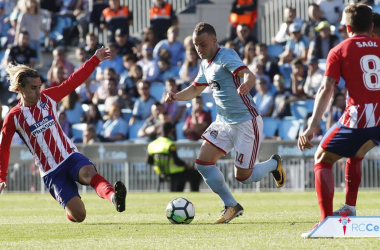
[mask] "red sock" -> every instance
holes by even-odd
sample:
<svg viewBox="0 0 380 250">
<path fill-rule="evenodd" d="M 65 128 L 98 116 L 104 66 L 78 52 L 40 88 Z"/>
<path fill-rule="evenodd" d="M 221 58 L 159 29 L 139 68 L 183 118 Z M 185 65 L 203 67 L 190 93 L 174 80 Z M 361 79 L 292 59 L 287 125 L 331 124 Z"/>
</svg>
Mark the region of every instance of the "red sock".
<svg viewBox="0 0 380 250">
<path fill-rule="evenodd" d="M 315 187 L 318 199 L 318 203 L 320 208 L 320 223 L 328 216 L 333 216 L 333 208 L 334 186 L 334 181 L 332 169 L 332 165 L 328 163 L 324 162 L 316 163 L 314 167 L 315 179 Z"/>
<path fill-rule="evenodd" d="M 362 158 L 354 157 L 356 158 L 350 158 L 347 160 L 345 173 L 346 191 L 346 201 L 345 203 L 350 206 L 356 206 L 357 195 L 361 181 L 362 175 Z"/>
<path fill-rule="evenodd" d="M 99 197 L 106 199 L 112 203 L 111 198 L 111 197 L 114 192 L 114 187 L 103 177 L 99 174 L 97 174 L 91 179 L 90 184 L 96 191 Z"/>
</svg>

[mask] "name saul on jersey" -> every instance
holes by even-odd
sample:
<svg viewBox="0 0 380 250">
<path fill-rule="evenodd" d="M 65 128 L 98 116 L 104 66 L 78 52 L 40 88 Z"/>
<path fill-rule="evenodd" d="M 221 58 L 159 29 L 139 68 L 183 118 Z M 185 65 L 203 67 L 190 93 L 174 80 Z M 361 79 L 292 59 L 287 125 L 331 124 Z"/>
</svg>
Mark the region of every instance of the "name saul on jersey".
<svg viewBox="0 0 380 250">
<path fill-rule="evenodd" d="M 356 43 L 359 48 L 366 47 L 378 47 L 377 42 L 378 41 L 366 41 L 368 42 L 363 41 L 361 42 L 356 42 Z"/>
<path fill-rule="evenodd" d="M 50 115 L 49 115 L 44 118 L 38 121 L 34 124 L 29 127 L 29 129 L 32 135 L 35 137 L 39 134 L 46 131 L 48 129 L 56 124 L 52 116 Z"/>
</svg>

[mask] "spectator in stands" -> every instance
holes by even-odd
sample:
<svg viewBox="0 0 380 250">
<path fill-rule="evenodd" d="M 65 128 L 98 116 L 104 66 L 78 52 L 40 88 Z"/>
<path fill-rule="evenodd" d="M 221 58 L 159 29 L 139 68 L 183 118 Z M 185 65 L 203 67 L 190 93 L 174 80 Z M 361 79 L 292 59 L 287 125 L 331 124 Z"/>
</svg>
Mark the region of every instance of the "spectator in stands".
<svg viewBox="0 0 380 250">
<path fill-rule="evenodd" d="M 107 86 L 105 82 L 105 80 L 113 78 L 116 79 L 118 77 L 113 67 L 108 67 L 107 68 L 106 67 L 102 76 L 104 79 L 99 82 L 98 85 L 97 91 L 96 91 L 92 100 L 93 103 L 97 104 L 101 103 L 103 104 L 106 98 L 108 93 Z"/>
<path fill-rule="evenodd" d="M 67 118 L 67 114 L 66 114 L 65 110 L 61 109 L 58 113 L 58 120 L 61 127 L 63 131 L 66 135 L 66 136 L 71 137 L 70 124 Z"/>
<path fill-rule="evenodd" d="M 82 6 L 79 6 L 74 10 L 73 14 L 76 18 L 78 31 L 79 33 L 79 42 L 81 46 L 83 46 L 85 42 L 85 36 L 89 31 L 90 15 L 91 17 L 90 7 L 93 9 L 94 4 L 96 4 L 96 0 L 92 2 L 92 6 L 90 6 L 90 2 L 89 0 L 79 0 L 78 2 Z"/>
<path fill-rule="evenodd" d="M 174 78 L 167 78 L 165 82 L 165 88 L 166 90 L 163 94 L 161 101 L 162 104 L 163 102 L 164 111 L 168 113 L 170 117 L 173 124 L 180 122 L 185 120 L 186 106 L 186 102 L 180 101 L 175 102 L 171 103 L 167 103 L 165 102 L 165 98 L 166 94 L 171 92 L 176 93 L 178 92 L 178 87 Z"/>
<path fill-rule="evenodd" d="M 15 39 L 16 32 L 17 26 L 17 21 L 19 13 L 16 11 L 14 11 L 10 14 L 9 18 L 10 26 L 11 26 L 7 32 L 6 38 L 4 44 L 2 44 L 2 48 L 6 49 L 9 45 L 14 43 Z"/>
<path fill-rule="evenodd" d="M 345 110 L 346 104 L 346 96 L 339 92 L 334 95 L 332 105 L 330 105 L 328 112 L 326 124 L 326 128 L 328 129 L 332 127 L 336 122 L 338 122 Z"/>
<path fill-rule="evenodd" d="M 81 116 L 82 118 L 84 112 L 81 104 L 79 100 L 78 96 L 74 90 L 73 92 L 63 98 L 61 102 L 62 103 L 61 107 L 65 110 L 67 118 L 70 124 L 79 123 L 81 122 Z"/>
<path fill-rule="evenodd" d="M 227 41 L 224 46 L 224 47 L 235 50 L 236 53 L 239 54 L 238 48 L 235 42 L 231 40 L 232 41 Z"/>
<path fill-rule="evenodd" d="M 88 110 L 82 117 L 82 118 L 81 122 L 89 124 L 95 127 L 96 134 L 99 135 L 101 133 L 104 122 L 103 120 L 100 112 L 97 105 L 90 103 L 88 106 Z"/>
<path fill-rule="evenodd" d="M 331 33 L 331 26 L 329 22 L 325 21 L 321 21 L 315 29 L 318 33 L 316 35 L 314 39 L 310 44 L 309 54 L 308 58 L 315 57 L 318 59 L 326 59 L 329 51 L 334 47 L 340 42 L 339 38 L 335 35 Z"/>
<path fill-rule="evenodd" d="M 348 38 L 349 37 L 347 31 L 346 25 L 341 25 L 338 29 L 338 31 L 342 40 L 344 40 Z"/>
<path fill-rule="evenodd" d="M 269 84 L 265 78 L 256 78 L 255 85 L 257 92 L 253 98 L 254 101 L 259 112 L 262 117 L 270 117 L 272 114 L 274 107 L 274 98 L 273 93 L 270 92 L 268 88 L 269 88 Z"/>
<path fill-rule="evenodd" d="M 113 41 L 115 36 L 115 31 L 119 28 L 124 28 L 127 33 L 128 36 L 129 34 L 129 26 L 134 24 L 133 23 L 133 15 L 128 6 L 121 6 L 120 4 L 120 0 L 109 0 L 108 2 L 110 6 L 106 8 L 102 11 L 102 14 L 100 22 L 100 28 L 103 29 L 107 29 L 109 33 L 109 38 L 110 36 Z"/>
<path fill-rule="evenodd" d="M 345 7 L 344 3 L 340 0 L 316 0 L 316 4 L 318 4 L 326 19 L 329 23 L 337 27 L 338 27 L 340 22 L 342 19 L 342 14 Z"/>
<path fill-rule="evenodd" d="M 315 99 L 316 93 L 317 95 L 318 90 L 322 83 L 322 80 L 324 76 L 324 71 L 318 67 L 318 59 L 315 57 L 313 57 L 307 61 L 308 68 L 307 77 L 303 88 L 307 98 L 310 99 Z"/>
<path fill-rule="evenodd" d="M 67 78 L 65 78 L 65 74 L 64 67 L 62 66 L 56 66 L 53 70 L 53 76 L 52 80 L 49 85 L 49 87 L 53 87 L 61 85 Z"/>
<path fill-rule="evenodd" d="M 90 145 L 94 143 L 100 142 L 100 140 L 96 133 L 95 128 L 93 125 L 89 124 L 88 123 L 84 131 L 83 132 L 83 136 L 82 141 L 83 145 Z"/>
<path fill-rule="evenodd" d="M 142 70 L 140 66 L 136 64 L 131 67 L 128 77 L 122 82 L 124 83 L 119 82 L 119 89 L 122 89 L 125 94 L 127 95 L 130 100 L 131 101 L 127 101 L 128 105 L 131 105 L 133 108 L 133 104 L 135 101 L 139 96 L 139 94 L 137 90 L 137 84 L 139 80 L 142 80 Z"/>
<path fill-rule="evenodd" d="M 301 29 L 301 25 L 298 23 L 293 23 L 289 25 L 289 30 L 291 38 L 287 41 L 285 46 L 285 50 L 279 57 L 280 59 L 279 64 L 289 63 L 295 58 L 299 58 L 303 61 L 301 62 L 306 62 L 308 54 L 309 46 L 310 41 L 309 40 L 306 36 L 302 34 Z"/>
<path fill-rule="evenodd" d="M 175 132 L 175 128 L 172 124 L 167 122 L 162 125 L 161 131 L 161 137 L 155 140 L 148 145 L 148 152 L 147 163 L 153 166 L 155 171 L 159 176 L 164 174 L 160 168 L 157 164 L 157 161 L 160 159 L 158 154 L 163 154 L 169 156 L 168 160 L 168 164 L 170 180 L 170 192 L 183 192 L 185 187 L 186 181 L 190 182 L 191 191 L 199 191 L 199 188 L 201 180 L 202 179 L 199 173 L 191 166 L 187 164 L 182 160 L 178 158 L 176 145 L 173 143 L 172 138 Z"/>
<path fill-rule="evenodd" d="M 128 126 L 127 122 L 123 119 L 121 109 L 123 108 L 115 103 L 111 108 L 109 114 L 109 118 L 103 125 L 103 126 L 100 137 L 102 141 L 109 142 L 114 142 L 116 141 L 125 140 L 128 130 Z"/>
<path fill-rule="evenodd" d="M 160 82 L 164 82 L 169 78 L 178 78 L 179 76 L 178 72 L 177 67 L 172 67 L 169 61 L 165 59 L 160 59 L 157 64 L 160 70 L 160 74 L 157 80 Z"/>
<path fill-rule="evenodd" d="M 37 61 L 37 55 L 35 50 L 29 46 L 29 33 L 26 31 L 21 31 L 18 37 L 18 39 L 17 44 L 14 45 L 6 50 L 4 57 L 5 63 L 6 66 L 10 63 L 16 63 L 28 65 L 29 67 L 34 68 L 35 65 Z"/>
<path fill-rule="evenodd" d="M 206 129 L 210 124 L 211 124 L 212 120 L 210 113 L 210 112 L 204 110 L 203 107 L 203 100 L 201 96 L 197 96 L 196 98 L 192 99 L 192 107 L 191 114 L 189 114 L 186 118 L 185 124 L 183 128 L 183 133 L 186 138 L 192 140 L 199 140 Z"/>
<path fill-rule="evenodd" d="M 290 33 L 289 28 L 290 24 L 294 23 L 300 25 L 298 26 L 302 26 L 303 22 L 301 19 L 296 17 L 296 9 L 292 7 L 288 6 L 284 9 L 284 21 L 280 26 L 280 28 L 278 32 L 274 38 L 272 38 L 272 42 L 274 43 L 285 44 L 286 42 L 290 37 L 291 31 Z"/>
<path fill-rule="evenodd" d="M 374 25 L 373 28 L 371 35 L 374 38 L 378 38 L 379 40 L 380 36 L 380 14 L 376 12 L 373 12 L 372 20 Z"/>
<path fill-rule="evenodd" d="M 153 56 L 153 52 L 154 46 L 150 43 L 144 43 L 142 47 L 142 59 L 141 59 L 136 63 L 142 68 L 143 74 L 143 79 L 151 82 L 155 81 L 158 77 L 160 73 L 157 63 L 154 59 Z"/>
<path fill-rule="evenodd" d="M 110 54 L 110 59 L 104 60 L 97 68 L 96 76 L 97 80 L 105 79 L 104 78 L 104 70 L 109 67 L 113 68 L 114 69 L 116 74 L 116 78 L 118 78 L 120 74 L 124 71 L 123 60 L 118 54 L 118 47 L 116 43 L 111 42 L 107 44 L 107 48 L 109 48 Z"/>
<path fill-rule="evenodd" d="M 53 50 L 52 55 L 53 53 L 53 59 L 52 64 L 47 74 L 47 79 L 50 81 L 52 81 L 53 73 L 53 69 L 58 66 L 62 66 L 64 69 L 64 73 L 65 73 L 64 77 L 67 79 L 74 71 L 74 65 L 67 60 L 66 59 L 66 54 L 63 48 L 64 47 L 57 47 Z"/>
<path fill-rule="evenodd" d="M 313 3 L 309 5 L 308 9 L 309 21 L 305 22 L 302 27 L 302 33 L 310 39 L 308 40 L 313 40 L 315 37 L 315 29 L 321 21 L 325 21 L 326 20 L 323 16 L 323 12 L 321 11 L 319 7 L 316 3 Z"/>
<path fill-rule="evenodd" d="M 160 102 L 156 101 L 151 107 L 151 114 L 145 121 L 143 125 L 139 130 L 137 134 L 139 138 L 143 138 L 147 140 L 147 141 L 151 141 L 155 140 L 160 133 L 161 125 L 162 125 L 159 117 L 161 113 L 162 115 L 163 113 L 163 106 Z"/>
<path fill-rule="evenodd" d="M 43 28 L 42 21 L 42 15 L 39 11 L 39 3 L 35 0 L 22 0 L 25 1 L 19 4 L 21 12 L 18 18 L 16 32 L 15 37 L 15 41 L 18 41 L 18 37 L 21 32 L 25 30 L 29 32 L 30 39 L 29 46 L 36 51 L 37 57 L 37 61 L 40 62 L 41 53 L 40 44 L 40 31 L 44 31 L 45 37 L 48 37 L 48 31 Z"/>
<path fill-rule="evenodd" d="M 256 0 L 234 0 L 232 3 L 231 13 L 229 17 L 230 28 L 228 38 L 229 36 L 229 40 L 232 40 L 236 38 L 236 31 L 238 24 L 244 24 L 248 25 L 249 29 L 252 30 L 254 26 L 257 16 L 257 7 L 258 5 Z"/>
<path fill-rule="evenodd" d="M 245 47 L 244 50 L 244 54 L 243 61 L 248 67 L 251 63 L 252 65 L 253 58 L 256 56 L 255 51 L 255 44 L 252 42 L 248 42 Z"/>
<path fill-rule="evenodd" d="M 199 68 L 199 60 L 198 62 L 199 57 L 194 46 L 186 48 L 186 58 L 184 63 L 181 67 L 179 74 L 181 79 L 186 83 L 183 84 L 187 85 L 192 83 L 198 74 Z"/>
<path fill-rule="evenodd" d="M 251 30 L 248 25 L 244 24 L 240 24 L 237 26 L 236 33 L 237 31 L 237 36 L 234 40 L 235 44 L 236 44 L 238 53 L 241 58 L 244 58 L 244 50 L 247 43 L 251 42 L 254 44 L 258 43 L 257 42 L 256 38 L 251 35 Z"/>
<path fill-rule="evenodd" d="M 306 79 L 307 75 L 305 67 L 301 59 L 294 59 L 291 63 L 292 71 L 291 76 L 291 80 L 292 94 L 296 96 L 297 98 L 301 99 L 305 99 L 306 97 L 303 89 Z"/>
<path fill-rule="evenodd" d="M 75 70 L 79 69 L 82 65 L 83 64 L 88 60 L 88 56 L 89 56 L 87 52 L 84 47 L 77 47 L 75 51 L 75 55 L 78 62 L 79 63 L 75 66 Z M 96 72 L 94 71 L 89 78 L 91 80 L 95 80 L 96 78 Z"/>
<path fill-rule="evenodd" d="M 172 66 L 180 66 L 184 60 L 185 58 L 185 50 L 184 46 L 181 42 L 177 40 L 179 35 L 179 30 L 178 26 L 172 26 L 168 29 L 167 34 L 167 39 L 164 39 L 157 43 L 158 44 L 154 47 L 153 56 L 157 61 L 159 58 L 160 50 L 165 49 L 171 52 L 171 56 L 170 60 Z"/>
<path fill-rule="evenodd" d="M 89 56 L 94 54 L 96 50 L 102 47 L 102 46 L 103 45 L 99 44 L 97 36 L 93 33 L 87 33 L 86 38 L 86 45 L 85 49 Z"/>
<path fill-rule="evenodd" d="M 143 38 L 143 43 L 150 43 L 154 48 L 159 41 L 158 35 L 157 34 L 157 30 L 152 26 L 150 26 L 145 28 Z"/>
<path fill-rule="evenodd" d="M 118 28 L 115 33 L 115 40 L 117 44 L 118 48 L 118 55 L 122 57 L 128 54 L 133 54 L 134 52 L 133 47 L 135 46 L 134 42 L 130 39 L 129 34 L 125 28 Z"/>
<path fill-rule="evenodd" d="M 166 39 L 167 32 L 169 28 L 170 27 L 174 25 L 178 25 L 178 19 L 173 9 L 171 4 L 167 3 L 162 0 L 153 0 L 153 6 L 150 10 L 150 15 L 149 17 L 150 21 L 150 25 L 155 29 L 158 36 L 158 41 L 165 39 Z"/>
<path fill-rule="evenodd" d="M 268 55 L 267 46 L 266 44 L 262 43 L 257 43 L 255 46 L 255 53 L 256 55 L 252 61 L 252 64 L 262 64 L 263 66 L 263 72 L 264 74 L 269 76 L 270 79 L 273 79 L 274 75 L 278 74 L 280 72 L 279 69 L 277 62 L 278 62 L 278 59 L 272 56 Z"/>
<path fill-rule="evenodd" d="M 194 47 L 193 40 L 192 41 L 192 37 L 191 35 L 186 37 L 185 36 L 183 44 L 186 50 L 189 48 L 190 48 Z"/>
<path fill-rule="evenodd" d="M 290 102 L 291 103 L 297 100 L 297 98 L 293 95 L 291 90 L 285 88 L 285 78 L 284 76 L 280 74 L 276 74 L 273 79 L 273 83 L 276 89 L 276 92 L 274 96 L 274 108 L 272 113 L 272 117 L 279 119 L 281 119 L 286 116 L 291 116 L 290 106 Z"/>
<path fill-rule="evenodd" d="M 156 100 L 151 96 L 150 91 L 150 82 L 145 80 L 140 80 L 137 85 L 137 89 L 140 96 L 135 102 L 133 110 L 131 120 L 130 118 L 129 125 L 131 126 L 137 120 L 146 120 L 151 114 L 151 107 Z"/>
<path fill-rule="evenodd" d="M 253 64 L 251 68 L 250 68 L 252 72 L 255 76 L 257 78 L 261 78 L 265 79 L 266 83 L 268 83 L 269 90 L 270 90 L 271 80 L 269 76 L 264 73 L 264 65 L 257 63 L 258 64 Z"/>
<path fill-rule="evenodd" d="M 103 120 L 106 120 L 111 117 L 109 117 L 109 113 L 111 109 L 115 104 L 121 107 L 124 107 L 125 105 L 124 99 L 118 93 L 118 89 L 117 84 L 118 86 L 117 80 L 114 78 L 109 78 L 111 79 L 107 79 L 104 81 L 107 91 L 107 95 L 104 102 L 104 107 Z"/>
<path fill-rule="evenodd" d="M 134 65 L 137 63 L 137 59 L 135 54 L 125 54 L 123 57 L 123 61 L 124 71 L 120 74 L 119 79 L 119 88 L 123 88 L 124 84 L 125 84 L 127 79 L 129 76 L 130 71 L 133 65 Z"/>
</svg>

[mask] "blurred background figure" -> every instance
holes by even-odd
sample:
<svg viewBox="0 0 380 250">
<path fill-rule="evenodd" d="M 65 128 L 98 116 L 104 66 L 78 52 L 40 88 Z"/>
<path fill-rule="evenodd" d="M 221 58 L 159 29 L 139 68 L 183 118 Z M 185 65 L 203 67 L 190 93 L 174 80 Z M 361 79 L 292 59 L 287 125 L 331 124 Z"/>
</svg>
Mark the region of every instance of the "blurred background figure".
<svg viewBox="0 0 380 250">
<path fill-rule="evenodd" d="M 210 113 L 210 112 L 204 110 L 203 107 L 203 100 L 201 96 L 197 96 L 196 98 L 192 99 L 192 107 L 191 114 L 188 115 L 186 119 L 185 124 L 183 128 L 183 133 L 186 138 L 192 140 L 197 140 L 201 139 L 201 136 L 210 124 L 211 124 L 212 120 Z"/>
<path fill-rule="evenodd" d="M 149 18 L 150 20 L 150 24 L 156 32 L 159 41 L 167 38 L 167 32 L 170 26 L 177 25 L 178 25 L 178 19 L 173 9 L 172 5 L 162 0 L 153 0 L 153 5 L 151 9 L 150 7 L 150 14 Z"/>
<path fill-rule="evenodd" d="M 231 40 L 235 39 L 237 35 L 236 32 L 237 26 L 240 24 L 246 24 L 249 28 L 251 31 L 254 27 L 254 26 L 257 16 L 257 11 L 258 1 L 254 0 L 234 0 L 232 3 L 231 9 L 231 13 L 229 17 L 229 23 L 230 25 L 228 33 L 229 33 L 227 36 L 229 40 Z"/>
<path fill-rule="evenodd" d="M 94 126 L 90 124 L 88 124 L 83 132 L 82 144 L 83 143 L 85 145 L 90 145 L 94 143 L 100 142 L 100 140 L 97 135 Z"/>
</svg>

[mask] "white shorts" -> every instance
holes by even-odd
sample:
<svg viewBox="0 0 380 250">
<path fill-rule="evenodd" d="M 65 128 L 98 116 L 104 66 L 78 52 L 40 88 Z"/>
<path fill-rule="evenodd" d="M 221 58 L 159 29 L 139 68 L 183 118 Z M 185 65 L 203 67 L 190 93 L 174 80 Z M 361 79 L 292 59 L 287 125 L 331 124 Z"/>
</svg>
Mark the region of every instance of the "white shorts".
<svg viewBox="0 0 380 250">
<path fill-rule="evenodd" d="M 260 115 L 257 117 L 247 121 L 235 124 L 229 124 L 218 121 L 213 122 L 206 130 L 203 134 L 202 138 L 217 148 L 223 151 L 225 155 L 234 147 L 235 153 L 235 165 L 240 168 L 247 169 L 252 168 L 254 166 L 261 142 L 264 137 L 263 130 L 263 121 Z"/>
</svg>

